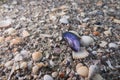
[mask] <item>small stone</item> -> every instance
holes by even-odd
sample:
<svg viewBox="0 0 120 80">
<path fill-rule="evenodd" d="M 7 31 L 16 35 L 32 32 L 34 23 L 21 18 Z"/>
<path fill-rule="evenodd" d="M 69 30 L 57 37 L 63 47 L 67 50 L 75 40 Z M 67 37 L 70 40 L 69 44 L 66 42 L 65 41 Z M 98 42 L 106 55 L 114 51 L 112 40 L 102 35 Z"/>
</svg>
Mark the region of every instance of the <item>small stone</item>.
<svg viewBox="0 0 120 80">
<path fill-rule="evenodd" d="M 44 75 L 44 80 L 55 80 L 49 75 Z"/>
<path fill-rule="evenodd" d="M 109 48 L 113 48 L 118 49 L 118 45 L 115 43 L 110 43 L 108 44 Z"/>
<path fill-rule="evenodd" d="M 85 18 L 81 21 L 86 22 L 89 20 L 88 16 L 87 18 Z"/>
<path fill-rule="evenodd" d="M 52 77 L 55 78 L 58 76 L 58 72 L 52 72 Z"/>
<path fill-rule="evenodd" d="M 0 21 L 0 28 L 6 28 L 11 26 L 11 20 L 7 19 L 9 20 L 6 20 Z"/>
<path fill-rule="evenodd" d="M 39 61 L 42 57 L 42 53 L 40 52 L 34 52 L 32 55 L 32 59 L 35 61 Z"/>
<path fill-rule="evenodd" d="M 10 41 L 10 45 L 16 45 L 21 43 L 22 41 L 23 40 L 19 37 L 17 37 L 15 38 Z"/>
<path fill-rule="evenodd" d="M 4 40 L 4 37 L 0 37 L 0 42 L 1 44 Z"/>
<path fill-rule="evenodd" d="M 67 24 L 69 23 L 68 19 L 64 17 L 60 19 L 60 23 Z"/>
<path fill-rule="evenodd" d="M 89 72 L 89 70 L 86 66 L 82 66 L 76 70 L 79 75 L 83 77 L 87 77 Z"/>
<path fill-rule="evenodd" d="M 23 38 L 30 36 L 29 32 L 25 30 L 22 32 L 22 37 L 25 37 Z"/>
<path fill-rule="evenodd" d="M 37 74 L 39 70 L 39 68 L 36 64 L 34 67 L 33 65 L 32 72 L 33 74 Z"/>
</svg>

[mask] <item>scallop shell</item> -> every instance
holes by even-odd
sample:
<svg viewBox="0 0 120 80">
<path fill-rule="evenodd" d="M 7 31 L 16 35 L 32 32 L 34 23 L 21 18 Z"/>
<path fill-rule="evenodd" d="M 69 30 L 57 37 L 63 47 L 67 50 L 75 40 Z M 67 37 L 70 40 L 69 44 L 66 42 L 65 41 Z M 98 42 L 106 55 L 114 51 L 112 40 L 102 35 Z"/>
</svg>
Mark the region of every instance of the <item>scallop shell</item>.
<svg viewBox="0 0 120 80">
<path fill-rule="evenodd" d="M 74 59 L 79 59 L 87 57 L 89 54 L 85 49 L 82 49 L 78 52 L 74 52 L 73 50 L 72 55 Z"/>
<path fill-rule="evenodd" d="M 76 70 L 79 75 L 83 77 L 87 77 L 88 75 L 89 70 L 86 66 L 82 66 Z"/>
</svg>

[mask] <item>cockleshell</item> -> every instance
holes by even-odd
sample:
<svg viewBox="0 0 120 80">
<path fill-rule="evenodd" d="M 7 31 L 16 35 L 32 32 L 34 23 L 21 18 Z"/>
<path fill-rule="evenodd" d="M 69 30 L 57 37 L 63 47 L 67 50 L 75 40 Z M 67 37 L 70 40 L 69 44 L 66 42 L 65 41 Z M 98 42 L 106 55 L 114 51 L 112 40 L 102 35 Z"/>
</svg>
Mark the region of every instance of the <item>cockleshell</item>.
<svg viewBox="0 0 120 80">
<path fill-rule="evenodd" d="M 72 50 L 76 52 L 80 51 L 80 38 L 78 36 L 71 32 L 67 32 L 63 33 L 63 36 L 62 36 L 64 40 L 68 43 Z"/>
<path fill-rule="evenodd" d="M 82 66 L 77 69 L 76 70 L 79 75 L 83 77 L 87 77 L 88 75 L 89 70 L 86 66 Z"/>
</svg>

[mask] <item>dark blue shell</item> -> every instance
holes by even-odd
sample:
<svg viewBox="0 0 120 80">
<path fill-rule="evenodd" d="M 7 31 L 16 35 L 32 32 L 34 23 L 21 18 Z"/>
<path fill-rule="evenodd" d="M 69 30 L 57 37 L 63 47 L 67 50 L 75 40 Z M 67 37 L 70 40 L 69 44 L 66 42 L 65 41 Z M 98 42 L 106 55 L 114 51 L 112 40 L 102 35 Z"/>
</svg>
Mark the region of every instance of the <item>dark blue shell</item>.
<svg viewBox="0 0 120 80">
<path fill-rule="evenodd" d="M 62 36 L 64 40 L 68 43 L 72 50 L 74 50 L 76 52 L 80 51 L 80 38 L 78 36 L 71 32 L 65 32 L 65 34 L 64 32 Z"/>
</svg>

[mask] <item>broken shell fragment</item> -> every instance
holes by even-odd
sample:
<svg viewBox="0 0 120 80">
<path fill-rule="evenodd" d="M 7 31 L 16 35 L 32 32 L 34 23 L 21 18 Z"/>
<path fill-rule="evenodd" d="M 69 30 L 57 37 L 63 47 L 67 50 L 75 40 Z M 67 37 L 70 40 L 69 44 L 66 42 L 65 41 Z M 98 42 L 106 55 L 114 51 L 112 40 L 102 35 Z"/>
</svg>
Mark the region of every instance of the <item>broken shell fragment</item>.
<svg viewBox="0 0 120 80">
<path fill-rule="evenodd" d="M 81 59 L 86 57 L 90 54 L 84 49 L 82 49 L 78 52 L 74 52 L 74 50 L 72 53 L 73 59 Z"/>
<path fill-rule="evenodd" d="M 88 75 L 89 70 L 86 66 L 82 66 L 76 70 L 79 75 L 83 77 L 87 77 Z"/>
<path fill-rule="evenodd" d="M 88 46 L 92 44 L 94 42 L 93 38 L 92 38 L 89 36 L 82 36 L 81 39 L 81 44 L 85 45 L 83 46 Z"/>
<path fill-rule="evenodd" d="M 84 65 L 82 63 L 78 63 L 76 66 L 76 70 L 82 66 Z"/>
<path fill-rule="evenodd" d="M 80 51 L 80 40 L 78 36 L 71 32 L 67 32 L 63 33 L 63 36 L 62 36 L 64 40 L 68 43 L 72 50 L 74 50 L 76 52 Z"/>
<path fill-rule="evenodd" d="M 118 49 L 118 45 L 115 43 L 110 43 L 108 44 L 109 48 L 113 48 Z"/>
<path fill-rule="evenodd" d="M 9 20 L 6 20 L 0 21 L 0 28 L 6 28 L 11 26 L 11 20 L 7 19 Z"/>
<path fill-rule="evenodd" d="M 90 79 L 98 72 L 98 68 L 97 65 L 91 65 L 89 68 L 88 80 L 89 79 Z"/>
</svg>

